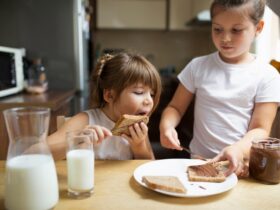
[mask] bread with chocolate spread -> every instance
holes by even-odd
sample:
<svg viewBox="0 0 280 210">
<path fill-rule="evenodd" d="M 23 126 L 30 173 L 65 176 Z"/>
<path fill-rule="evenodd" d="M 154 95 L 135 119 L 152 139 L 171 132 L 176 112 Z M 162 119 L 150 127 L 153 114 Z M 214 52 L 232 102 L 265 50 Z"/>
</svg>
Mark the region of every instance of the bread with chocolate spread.
<svg viewBox="0 0 280 210">
<path fill-rule="evenodd" d="M 111 131 L 113 135 L 118 136 L 119 136 L 122 134 L 130 135 L 129 126 L 134 125 L 132 124 L 143 122 L 146 124 L 148 123 L 149 119 L 149 117 L 145 115 L 131 115 L 125 114 L 117 121 L 114 127 Z"/>
<path fill-rule="evenodd" d="M 187 170 L 188 176 L 189 181 L 210 182 L 222 182 L 226 180 L 226 176 L 224 174 L 225 171 L 227 170 L 229 163 L 228 161 L 219 161 L 221 162 L 207 163 L 200 165 L 196 165 L 188 166 Z"/>
<path fill-rule="evenodd" d="M 148 188 L 153 189 L 153 190 L 156 189 L 169 192 L 180 193 L 186 193 L 187 191 L 186 189 L 179 179 L 175 176 L 143 176 L 142 178 L 142 182 L 146 184 Z"/>
</svg>

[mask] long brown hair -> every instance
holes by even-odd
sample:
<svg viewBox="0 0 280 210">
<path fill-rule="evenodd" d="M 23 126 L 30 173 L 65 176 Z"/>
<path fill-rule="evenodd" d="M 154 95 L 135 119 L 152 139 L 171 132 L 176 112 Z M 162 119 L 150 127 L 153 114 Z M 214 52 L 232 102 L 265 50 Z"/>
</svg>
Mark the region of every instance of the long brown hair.
<svg viewBox="0 0 280 210">
<path fill-rule="evenodd" d="M 107 54 L 101 57 L 98 62 L 94 71 L 91 77 L 91 107 L 95 108 L 99 108 L 103 107 L 106 103 L 103 97 L 103 91 L 106 89 L 111 89 L 115 91 L 117 95 L 116 100 L 124 89 L 129 86 L 138 83 L 142 83 L 148 86 L 153 90 L 154 94 L 154 106 L 153 110 L 155 109 L 159 101 L 161 93 L 162 88 L 161 84 L 161 80 L 158 72 L 154 66 L 144 57 L 138 54 L 135 54 L 123 52 L 115 55 L 111 55 Z"/>
</svg>

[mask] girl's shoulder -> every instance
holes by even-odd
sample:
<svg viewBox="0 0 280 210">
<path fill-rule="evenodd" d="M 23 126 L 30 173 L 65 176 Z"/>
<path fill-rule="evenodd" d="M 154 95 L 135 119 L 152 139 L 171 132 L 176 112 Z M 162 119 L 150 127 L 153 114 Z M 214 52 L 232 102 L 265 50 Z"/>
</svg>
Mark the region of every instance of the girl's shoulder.
<svg viewBox="0 0 280 210">
<path fill-rule="evenodd" d="M 102 117 L 104 115 L 102 111 L 98 108 L 92 108 L 94 109 L 89 109 L 82 112 L 83 114 L 88 116 L 89 119 L 92 118 L 94 119 Z"/>
<path fill-rule="evenodd" d="M 78 123 L 83 125 L 87 125 L 88 123 L 89 118 L 87 114 L 83 112 L 81 112 L 77 114 L 72 117 L 71 117 L 70 121 L 72 121 L 74 123 Z"/>
<path fill-rule="evenodd" d="M 202 73 L 206 71 L 206 68 L 209 68 L 215 64 L 216 54 L 217 53 L 213 53 L 211 54 L 205 55 L 193 58 L 184 68 L 183 71 L 182 69 L 183 74 L 187 72 L 192 72 L 197 75 L 201 74 L 198 72 L 202 72 Z M 195 72 L 197 73 L 194 73 Z"/>
<path fill-rule="evenodd" d="M 208 62 L 212 62 L 216 59 L 217 53 L 218 52 L 214 52 L 214 53 L 209 54 L 196 57 L 192 59 L 190 63 L 195 64 L 203 63 Z"/>
<path fill-rule="evenodd" d="M 88 118 L 87 114 L 83 113 L 79 113 L 71 117 L 67 117 L 68 119 L 64 121 L 61 127 L 61 128 L 58 129 L 64 132 L 71 130 L 76 130 L 83 129 L 88 123 Z"/>
<path fill-rule="evenodd" d="M 113 128 L 113 127 L 115 123 L 110 119 L 107 116 L 100 108 L 93 108 L 95 109 L 90 109 L 83 112 L 83 113 L 87 115 L 88 119 L 88 123 L 91 125 L 95 124 L 100 125 L 106 127 L 110 129 Z"/>
<path fill-rule="evenodd" d="M 255 65 L 255 69 L 258 73 L 264 77 L 279 77 L 279 73 L 277 69 L 275 67 L 270 64 L 266 62 L 262 59 L 258 57 L 256 59 Z"/>
</svg>

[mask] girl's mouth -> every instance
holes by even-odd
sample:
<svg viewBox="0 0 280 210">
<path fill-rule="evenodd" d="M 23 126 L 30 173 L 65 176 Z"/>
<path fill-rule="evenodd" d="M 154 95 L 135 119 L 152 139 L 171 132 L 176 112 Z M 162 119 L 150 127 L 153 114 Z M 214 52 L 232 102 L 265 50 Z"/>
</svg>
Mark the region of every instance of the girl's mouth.
<svg viewBox="0 0 280 210">
<path fill-rule="evenodd" d="M 233 47 L 229 46 L 221 46 L 222 49 L 227 50 L 233 49 Z"/>
<path fill-rule="evenodd" d="M 140 112 L 135 115 L 144 115 L 142 116 L 147 115 L 148 115 L 148 112 Z"/>
</svg>

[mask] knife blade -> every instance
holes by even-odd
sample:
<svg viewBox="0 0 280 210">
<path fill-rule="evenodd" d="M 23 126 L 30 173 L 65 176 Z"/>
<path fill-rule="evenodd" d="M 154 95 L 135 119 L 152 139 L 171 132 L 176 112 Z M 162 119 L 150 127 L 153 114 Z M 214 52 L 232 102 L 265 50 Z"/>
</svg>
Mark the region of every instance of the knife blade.
<svg viewBox="0 0 280 210">
<path fill-rule="evenodd" d="M 199 159 L 207 161 L 207 159 L 199 155 L 193 153 L 190 149 L 183 146 L 181 146 L 182 149 L 190 154 L 192 158 Z"/>
</svg>

